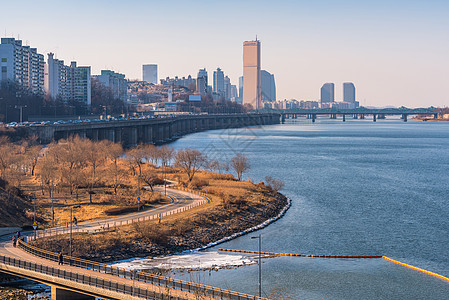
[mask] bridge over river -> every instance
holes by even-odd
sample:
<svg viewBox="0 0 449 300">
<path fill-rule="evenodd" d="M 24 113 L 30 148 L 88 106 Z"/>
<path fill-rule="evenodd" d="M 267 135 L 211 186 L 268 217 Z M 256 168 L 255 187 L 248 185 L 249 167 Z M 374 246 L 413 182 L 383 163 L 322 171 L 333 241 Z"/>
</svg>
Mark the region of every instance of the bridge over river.
<svg viewBox="0 0 449 300">
<path fill-rule="evenodd" d="M 278 113 L 282 115 L 282 122 L 284 122 L 286 118 L 295 119 L 303 115 L 314 122 L 318 116 L 328 116 L 332 119 L 337 119 L 337 116 L 341 116 L 344 122 L 348 116 L 354 119 L 364 119 L 368 116 L 372 116 L 374 123 L 378 119 L 384 119 L 388 116 L 397 115 L 401 117 L 405 123 L 410 115 L 429 115 L 436 119 L 438 115 L 432 108 L 415 108 L 417 109 L 400 108 L 368 109 L 370 108 L 359 107 L 361 108 L 349 109 L 326 108 L 322 109 L 298 109 L 276 110 L 266 110 L 269 112 Z"/>
</svg>

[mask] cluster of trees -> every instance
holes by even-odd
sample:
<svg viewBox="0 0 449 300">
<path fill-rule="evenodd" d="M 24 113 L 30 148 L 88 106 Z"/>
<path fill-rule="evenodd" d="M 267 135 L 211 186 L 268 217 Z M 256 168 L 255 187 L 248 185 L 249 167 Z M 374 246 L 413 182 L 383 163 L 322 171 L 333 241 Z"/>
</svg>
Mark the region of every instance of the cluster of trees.
<svg viewBox="0 0 449 300">
<path fill-rule="evenodd" d="M 237 174 L 238 179 L 242 180 L 242 174 L 250 168 L 248 160 L 244 155 L 239 153 L 234 157 L 229 165 L 215 160 L 208 160 L 206 156 L 198 150 L 190 149 L 175 150 L 167 146 L 160 147 L 142 144 L 125 151 L 121 145 L 106 140 L 97 142 L 75 136 L 68 139 L 52 143 L 43 148 L 36 143 L 36 139 L 32 138 L 16 143 L 12 143 L 5 137 L 0 137 L 0 178 L 10 182 L 14 182 L 16 186 L 20 186 L 20 176 L 28 174 L 37 178 L 40 182 L 43 195 L 46 191 L 51 196 L 56 187 L 60 188 L 66 188 L 69 193 L 78 195 L 79 188 L 84 188 L 91 191 L 95 188 L 107 185 L 114 188 L 114 193 L 117 194 L 117 189 L 124 184 L 126 176 L 134 176 L 138 183 L 138 190 L 143 183 L 152 187 L 161 181 L 154 168 L 143 168 L 144 164 L 149 163 L 155 166 L 167 167 L 172 165 L 183 171 L 187 176 L 187 183 L 192 182 L 196 173 L 203 168 L 226 170 L 230 168 Z"/>
</svg>

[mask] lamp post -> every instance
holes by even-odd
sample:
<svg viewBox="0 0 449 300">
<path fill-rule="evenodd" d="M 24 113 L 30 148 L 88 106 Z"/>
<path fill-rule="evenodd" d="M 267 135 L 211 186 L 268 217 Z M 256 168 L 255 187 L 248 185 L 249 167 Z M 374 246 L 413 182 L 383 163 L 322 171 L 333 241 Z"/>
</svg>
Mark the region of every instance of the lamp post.
<svg viewBox="0 0 449 300">
<path fill-rule="evenodd" d="M 81 206 L 79 205 L 74 205 L 76 206 L 71 206 L 70 209 L 70 242 L 69 255 L 71 258 L 72 254 L 72 232 L 73 216 L 73 208 L 78 208 Z M 70 261 L 71 263 L 71 260 Z"/>
<path fill-rule="evenodd" d="M 258 259 L 259 261 L 259 270 L 258 291 L 259 297 L 261 297 L 261 235 L 259 234 L 258 236 L 252 237 L 250 238 L 253 239 L 258 239 L 259 241 L 259 251 L 258 249 L 259 255 Z"/>
<path fill-rule="evenodd" d="M 15 108 L 20 110 L 20 122 L 18 123 L 22 123 L 23 119 L 23 108 L 25 108 L 28 106 L 26 105 L 16 105 Z"/>
</svg>

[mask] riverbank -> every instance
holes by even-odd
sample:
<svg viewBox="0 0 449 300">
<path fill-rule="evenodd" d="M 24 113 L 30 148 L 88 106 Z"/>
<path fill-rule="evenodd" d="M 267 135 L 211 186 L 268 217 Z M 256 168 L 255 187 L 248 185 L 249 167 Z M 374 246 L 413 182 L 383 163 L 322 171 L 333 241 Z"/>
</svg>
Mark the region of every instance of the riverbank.
<svg viewBox="0 0 449 300">
<path fill-rule="evenodd" d="M 202 248 L 233 236 L 262 224 L 268 220 L 278 217 L 285 209 L 289 202 L 286 197 L 267 186 L 263 182 L 255 184 L 250 181 L 239 181 L 229 174 L 218 174 L 205 171 L 201 171 L 196 175 L 196 179 L 188 186 L 202 192 L 207 192 L 212 202 L 187 211 L 164 218 L 160 224 L 155 220 L 136 223 L 128 226 L 123 226 L 107 232 L 91 234 L 75 234 L 73 242 L 73 254 L 78 257 L 101 262 L 109 262 L 138 257 L 154 257 L 178 253 L 188 250 Z M 55 252 L 63 251 L 67 253 L 69 242 L 68 236 L 63 235 L 39 239 L 32 243 L 38 247 Z"/>
</svg>

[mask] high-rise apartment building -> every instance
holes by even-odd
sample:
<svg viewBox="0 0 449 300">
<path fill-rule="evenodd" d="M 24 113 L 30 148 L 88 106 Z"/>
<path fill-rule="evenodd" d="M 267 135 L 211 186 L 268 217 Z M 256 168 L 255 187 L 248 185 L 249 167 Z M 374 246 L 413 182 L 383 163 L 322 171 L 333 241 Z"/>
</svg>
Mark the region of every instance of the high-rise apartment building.
<svg viewBox="0 0 449 300">
<path fill-rule="evenodd" d="M 275 79 L 273 74 L 271 74 L 265 70 L 261 70 L 261 95 L 262 101 L 276 101 L 276 92 Z"/>
<path fill-rule="evenodd" d="M 127 99 L 127 82 L 124 74 L 117 73 L 113 71 L 109 70 L 101 70 L 101 75 L 94 76 L 104 85 L 112 91 L 114 98 L 121 99 L 124 103 Z"/>
<path fill-rule="evenodd" d="M 219 68 L 217 68 L 213 75 L 213 92 L 221 96 L 225 96 L 225 88 L 224 75 L 223 71 Z"/>
<path fill-rule="evenodd" d="M 45 66 L 45 77 L 44 81 L 45 91 L 48 95 L 54 98 L 58 97 L 65 101 L 73 100 L 77 102 L 85 104 L 87 106 L 91 105 L 91 66 L 82 66 L 78 67 L 76 62 L 71 62 L 70 66 L 64 65 L 64 61 L 62 60 L 55 59 L 53 53 L 49 53 L 48 56 L 47 63 Z"/>
<path fill-rule="evenodd" d="M 196 87 L 196 91 L 200 93 L 202 95 L 204 95 L 208 93 L 207 89 L 208 85 L 208 74 L 205 68 L 204 69 L 200 69 L 197 76 Z"/>
<path fill-rule="evenodd" d="M 346 102 L 355 103 L 356 101 L 355 91 L 355 87 L 353 83 L 351 82 L 345 82 L 347 83 L 343 83 L 343 101 Z"/>
<path fill-rule="evenodd" d="M 256 40 L 257 41 L 247 41 L 243 43 L 243 79 L 244 77 L 243 86 L 243 105 L 247 104 L 251 105 L 254 109 L 258 109 L 262 108 L 261 95 L 261 78 L 260 73 L 261 69 L 260 60 L 260 41 Z"/>
<path fill-rule="evenodd" d="M 147 65 L 143 65 L 143 70 L 142 68 L 143 73 L 143 77 L 142 75 L 143 80 L 153 84 L 157 84 L 158 82 L 157 69 L 157 65 L 155 64 L 145 64 Z"/>
<path fill-rule="evenodd" d="M 40 95 L 44 95 L 44 55 L 37 53 L 37 48 L 30 48 L 30 46 L 23 46 L 21 40 L 17 40 L 13 38 L 1 38 L 0 51 L 0 81 L 6 80 L 18 83 L 20 86 L 28 88 L 34 93 Z"/>
<path fill-rule="evenodd" d="M 334 90 L 335 88 L 334 83 L 325 83 L 321 88 L 321 103 L 325 103 L 334 102 Z"/>
</svg>

